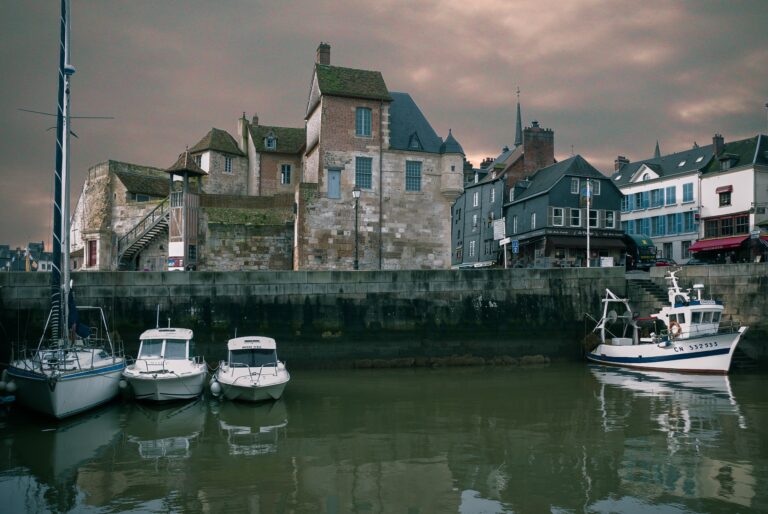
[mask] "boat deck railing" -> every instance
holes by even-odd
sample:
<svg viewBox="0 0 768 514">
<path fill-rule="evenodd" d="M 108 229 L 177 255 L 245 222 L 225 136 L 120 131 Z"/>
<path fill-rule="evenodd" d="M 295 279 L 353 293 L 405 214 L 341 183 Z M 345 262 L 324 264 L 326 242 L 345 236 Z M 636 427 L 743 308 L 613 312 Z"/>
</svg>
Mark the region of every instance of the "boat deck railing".
<svg viewBox="0 0 768 514">
<path fill-rule="evenodd" d="M 111 342 L 106 339 L 90 337 L 85 339 L 79 339 L 68 343 L 61 340 L 51 340 L 43 341 L 34 348 L 28 347 L 24 344 L 16 344 L 12 351 L 12 361 L 16 367 L 32 372 L 47 374 L 90 370 L 95 368 L 94 363 L 100 359 L 108 358 L 111 354 L 106 351 L 110 346 Z M 123 357 L 121 343 L 112 356 L 112 361 L 116 362 Z"/>
</svg>

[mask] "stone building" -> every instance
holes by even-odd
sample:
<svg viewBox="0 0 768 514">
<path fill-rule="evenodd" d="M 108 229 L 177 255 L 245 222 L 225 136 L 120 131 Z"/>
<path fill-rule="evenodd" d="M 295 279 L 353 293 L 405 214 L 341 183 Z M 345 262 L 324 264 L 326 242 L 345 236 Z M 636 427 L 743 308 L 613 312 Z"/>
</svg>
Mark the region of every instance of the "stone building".
<svg viewBox="0 0 768 514">
<path fill-rule="evenodd" d="M 389 92 L 380 72 L 330 66 L 330 45 L 318 46 L 303 128 L 261 125 L 256 114 L 249 120 L 244 113 L 237 121 L 235 135 L 214 127 L 187 151 L 203 174 L 192 216 L 200 222 L 195 254 L 197 269 L 352 269 L 357 246 L 361 269 L 446 268 L 450 263 L 450 205 L 463 190 L 464 152 L 450 131 L 444 140 L 439 137 L 409 94 Z M 167 269 L 169 198 L 173 179 L 161 169 L 109 161 L 91 167 L 72 219 L 73 264 L 79 269 Z M 352 190 L 359 188 L 359 224 L 355 226 L 355 206 Z"/>
<path fill-rule="evenodd" d="M 306 144 L 303 179 L 296 192 L 297 213 L 294 269 L 352 269 L 356 245 L 359 251 L 361 269 L 446 268 L 450 263 L 450 205 L 462 191 L 464 155 L 462 148 L 450 132 L 444 142 L 435 132 L 410 95 L 389 91 L 380 72 L 330 66 L 330 46 L 320 44 L 314 70 L 306 113 Z M 355 202 L 352 192 L 359 188 L 359 225 L 355 227 Z"/>
</svg>

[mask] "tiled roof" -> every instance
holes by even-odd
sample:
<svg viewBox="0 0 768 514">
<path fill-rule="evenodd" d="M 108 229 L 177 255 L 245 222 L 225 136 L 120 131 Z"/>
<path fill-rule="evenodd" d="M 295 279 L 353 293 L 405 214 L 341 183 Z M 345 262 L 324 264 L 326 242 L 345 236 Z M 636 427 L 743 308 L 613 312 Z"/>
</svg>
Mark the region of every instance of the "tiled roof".
<svg viewBox="0 0 768 514">
<path fill-rule="evenodd" d="M 191 175 L 208 175 L 208 173 L 200 168 L 190 154 L 189 149 L 181 154 L 175 163 L 164 171 L 167 173 L 177 173 L 185 172 Z"/>
<path fill-rule="evenodd" d="M 302 149 L 306 142 L 306 132 L 304 128 L 293 128 L 272 126 L 254 125 L 249 125 L 249 129 L 257 152 L 268 152 L 277 153 L 298 154 Z M 274 135 L 276 139 L 276 149 L 268 149 L 265 147 L 264 140 L 270 133 Z"/>
<path fill-rule="evenodd" d="M 135 193 L 139 193 L 162 197 L 168 195 L 169 185 L 168 175 L 162 170 L 150 168 L 144 168 L 140 171 L 135 169 L 133 170 L 117 169 L 113 172 L 125 186 L 128 192 Z"/>
<path fill-rule="evenodd" d="M 320 90 L 323 95 L 337 96 L 358 98 L 388 101 L 392 100 L 380 72 L 340 67 L 328 65 L 316 64 L 315 69 Z"/>
<path fill-rule="evenodd" d="M 393 92 L 389 111 L 390 147 L 397 150 L 420 151 L 432 153 L 440 153 L 443 142 L 408 93 Z M 418 149 L 411 146 L 415 140 L 419 142 Z"/>
<path fill-rule="evenodd" d="M 213 127 L 199 142 L 189 149 L 189 153 L 197 153 L 209 150 L 236 155 L 243 155 L 239 148 L 235 139 L 228 132 Z"/>
<path fill-rule="evenodd" d="M 515 202 L 525 199 L 547 192 L 558 182 L 565 176 L 573 176 L 591 178 L 607 179 L 608 178 L 595 168 L 579 155 L 576 155 L 568 159 L 547 167 L 539 169 L 533 176 L 528 179 L 530 184 L 527 189 L 524 189 L 521 194 L 515 197 Z"/>
</svg>

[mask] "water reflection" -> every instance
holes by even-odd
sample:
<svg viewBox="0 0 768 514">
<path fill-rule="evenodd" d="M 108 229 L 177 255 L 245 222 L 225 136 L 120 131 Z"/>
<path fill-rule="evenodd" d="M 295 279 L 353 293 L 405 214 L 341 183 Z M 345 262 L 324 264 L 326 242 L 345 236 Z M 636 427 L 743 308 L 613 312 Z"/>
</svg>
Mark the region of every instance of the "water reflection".
<svg viewBox="0 0 768 514">
<path fill-rule="evenodd" d="M 140 457 L 144 459 L 178 458 L 185 459 L 190 457 L 190 451 L 192 444 L 202 433 L 206 417 L 206 403 L 200 397 L 196 401 L 166 404 L 153 404 L 133 402 L 126 406 L 127 414 L 127 419 L 124 430 L 129 442 L 137 445 Z"/>
<path fill-rule="evenodd" d="M 3 503 L 2 510 L 6 512 L 43 511 L 65 511 L 73 508 L 80 503 L 88 503 L 89 499 L 81 494 L 77 485 L 80 468 L 93 459 L 107 452 L 117 439 L 120 432 L 120 406 L 112 404 L 96 411 L 78 416 L 62 422 L 30 415 L 22 411 L 9 414 L 22 420 L 24 430 L 9 430 L 10 420 L 3 429 L 2 442 L 9 451 L 7 458 L 7 469 L 2 473 L 3 479 L 0 483 L 0 499 Z M 25 490 L 26 496 L 17 494 L 19 490 Z"/>
<path fill-rule="evenodd" d="M 689 499 L 713 499 L 747 507 L 751 506 L 755 493 L 754 468 L 734 443 L 749 426 L 732 391 L 729 379 L 726 375 L 695 375 L 660 372 L 634 371 L 611 368 L 594 367 L 591 371 L 601 386 L 597 395 L 603 433 L 622 432 L 626 435 L 619 474 L 624 491 L 632 491 L 632 496 L 619 500 L 602 500 L 593 505 L 597 512 L 610 505 L 620 510 L 631 507 L 638 498 L 660 499 L 667 496 Z M 616 502 L 624 503 L 624 507 L 617 506 Z"/>
<path fill-rule="evenodd" d="M 212 405 L 212 411 L 218 418 L 218 424 L 221 432 L 226 438 L 230 455 L 257 455 L 277 452 L 279 439 L 285 435 L 285 428 L 288 424 L 287 412 L 284 401 L 279 400 L 274 402 L 265 402 L 257 404 L 232 401 L 222 401 Z"/>
</svg>

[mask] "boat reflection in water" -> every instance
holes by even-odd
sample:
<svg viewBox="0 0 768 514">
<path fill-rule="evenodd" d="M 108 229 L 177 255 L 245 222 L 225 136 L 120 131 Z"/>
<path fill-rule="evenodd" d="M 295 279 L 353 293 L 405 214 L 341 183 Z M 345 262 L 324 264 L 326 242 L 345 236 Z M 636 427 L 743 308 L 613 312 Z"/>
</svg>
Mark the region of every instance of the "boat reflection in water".
<svg viewBox="0 0 768 514">
<path fill-rule="evenodd" d="M 286 406 L 282 400 L 272 402 L 257 404 L 227 401 L 212 404 L 211 409 L 217 415 L 219 428 L 222 434 L 226 437 L 230 455 L 244 455 L 251 456 L 277 452 L 278 443 L 284 433 L 288 423 Z"/>
<path fill-rule="evenodd" d="M 121 405 L 111 404 L 91 413 L 87 413 L 61 422 L 49 421 L 39 417 L 22 417 L 13 422 L 19 427 L 11 431 L 4 427 L 2 438 L 3 445 L 9 449 L 8 457 L 11 467 L 2 474 L 7 478 L 0 480 L 0 495 L 3 512 L 58 512 L 69 511 L 79 505 L 92 503 L 82 484 L 83 470 L 89 463 L 103 454 L 107 454 L 120 437 Z"/>
<path fill-rule="evenodd" d="M 190 402 L 175 405 L 151 404 L 132 402 L 124 431 L 129 442 L 137 445 L 139 454 L 142 459 L 184 459 L 189 458 L 191 445 L 203 432 L 206 416 L 207 406 L 202 398 Z"/>
<path fill-rule="evenodd" d="M 750 508 L 755 494 L 754 468 L 738 446 L 739 432 L 747 431 L 748 425 L 732 392 L 729 378 L 724 375 L 698 375 L 645 371 L 639 372 L 614 368 L 594 367 L 590 370 L 601 385 L 597 397 L 605 437 L 612 433 L 625 433 L 619 476 L 624 489 L 633 497 L 624 499 L 636 501 L 640 498 L 653 499 L 653 505 L 663 504 L 662 499 L 671 495 L 679 498 L 722 501 Z M 592 505 L 595 510 L 630 510 L 637 507 L 613 498 L 599 501 Z M 659 459 L 659 454 L 667 454 L 665 459 Z M 643 427 L 649 427 L 651 431 L 643 431 Z"/>
</svg>

